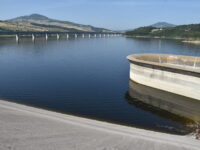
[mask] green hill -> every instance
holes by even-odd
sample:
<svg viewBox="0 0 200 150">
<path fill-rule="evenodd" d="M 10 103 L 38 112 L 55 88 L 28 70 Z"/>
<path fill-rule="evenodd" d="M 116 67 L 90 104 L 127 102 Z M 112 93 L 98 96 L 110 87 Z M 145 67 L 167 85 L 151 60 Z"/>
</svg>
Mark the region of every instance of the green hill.
<svg viewBox="0 0 200 150">
<path fill-rule="evenodd" d="M 13 19 L 2 21 L 0 21 L 0 32 L 14 32 L 18 31 L 29 32 L 112 32 L 112 31 L 107 29 L 94 27 L 89 25 L 84 25 L 71 22 L 67 21 L 62 21 L 54 19 L 49 18 L 45 16 L 37 14 L 33 14 L 31 15 L 18 17 Z"/>
<path fill-rule="evenodd" d="M 126 32 L 125 34 L 129 36 L 142 36 L 149 37 L 172 38 L 189 39 L 199 39 L 200 37 L 200 24 L 191 24 L 189 25 L 183 25 L 172 27 L 160 28 L 149 26 L 145 27 L 141 27 L 133 30 L 131 31 Z"/>
</svg>

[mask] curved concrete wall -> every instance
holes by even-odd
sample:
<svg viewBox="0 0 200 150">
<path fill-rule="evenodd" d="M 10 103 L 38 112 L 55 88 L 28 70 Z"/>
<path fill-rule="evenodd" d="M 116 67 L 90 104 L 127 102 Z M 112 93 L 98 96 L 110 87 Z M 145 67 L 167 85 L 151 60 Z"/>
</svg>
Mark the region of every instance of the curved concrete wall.
<svg viewBox="0 0 200 150">
<path fill-rule="evenodd" d="M 136 99 L 146 104 L 159 108 L 168 112 L 173 113 L 173 119 L 174 117 L 175 119 L 174 114 L 184 117 L 185 118 L 179 118 L 176 120 L 174 121 L 180 122 L 186 124 L 191 124 L 190 120 L 192 120 L 196 122 L 199 122 L 200 120 L 200 101 L 194 100 L 193 99 L 182 96 L 153 88 L 140 84 L 134 82 L 130 80 L 129 83 L 129 96 L 134 100 Z M 156 115 L 162 115 L 162 117 L 168 117 L 172 118 L 170 116 L 166 116 L 166 113 L 165 115 L 159 114 L 160 112 L 158 111 L 153 112 L 158 114 Z M 145 106 L 141 105 L 142 106 L 144 107 Z"/>
<path fill-rule="evenodd" d="M 173 93 L 184 96 L 192 98 L 198 100 L 200 100 L 200 58 L 198 57 L 185 56 L 171 55 L 148 54 L 147 54 L 140 54 L 136 55 L 130 55 L 126 58 L 131 62 L 130 67 L 130 79 L 138 83 L 155 88 Z"/>
</svg>

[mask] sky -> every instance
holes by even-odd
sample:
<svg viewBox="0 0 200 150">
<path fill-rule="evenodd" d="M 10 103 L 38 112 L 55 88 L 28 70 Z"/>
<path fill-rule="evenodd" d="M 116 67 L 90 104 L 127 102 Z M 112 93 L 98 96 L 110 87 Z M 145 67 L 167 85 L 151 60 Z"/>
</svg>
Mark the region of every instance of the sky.
<svg viewBox="0 0 200 150">
<path fill-rule="evenodd" d="M 14 18 L 20 16 L 28 15 L 34 13 L 42 14 L 50 18 L 68 21 L 88 25 L 92 25 L 98 27 L 102 27 L 115 30 L 124 30 L 131 29 L 142 26 L 150 25 L 157 22 L 163 21 L 178 25 L 185 24 L 200 23 L 200 0 L 0 0 L 0 20 L 4 20 Z"/>
</svg>

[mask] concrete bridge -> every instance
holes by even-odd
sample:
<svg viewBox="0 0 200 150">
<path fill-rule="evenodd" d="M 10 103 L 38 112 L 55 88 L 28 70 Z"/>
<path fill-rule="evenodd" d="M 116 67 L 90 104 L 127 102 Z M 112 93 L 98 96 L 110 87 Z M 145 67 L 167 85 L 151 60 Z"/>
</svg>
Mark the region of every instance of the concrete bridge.
<svg viewBox="0 0 200 150">
<path fill-rule="evenodd" d="M 105 33 L 99 32 L 0 32 L 0 35 L 11 35 L 15 36 L 16 40 L 16 42 L 19 42 L 20 38 L 25 37 L 30 37 L 34 42 L 37 37 L 44 37 L 47 41 L 49 38 L 50 37 L 55 37 L 58 41 L 61 37 L 63 38 L 67 38 L 65 39 L 72 38 L 76 38 L 80 37 L 83 38 L 100 37 L 109 37 L 120 36 L 123 34 L 116 32 L 109 32 Z"/>
</svg>

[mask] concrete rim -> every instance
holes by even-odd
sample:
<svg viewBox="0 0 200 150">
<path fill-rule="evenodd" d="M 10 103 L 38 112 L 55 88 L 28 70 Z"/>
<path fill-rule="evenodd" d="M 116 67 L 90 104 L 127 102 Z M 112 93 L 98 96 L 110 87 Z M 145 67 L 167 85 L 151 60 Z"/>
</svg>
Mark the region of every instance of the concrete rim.
<svg viewBox="0 0 200 150">
<path fill-rule="evenodd" d="M 174 66 L 169 64 L 165 64 L 157 62 L 150 61 L 146 60 L 139 59 L 139 57 L 160 57 L 158 56 L 165 57 L 170 57 L 183 58 L 183 57 L 189 60 L 195 60 L 197 59 L 199 64 L 200 60 L 200 57 L 187 56 L 181 55 L 165 54 L 157 54 L 149 53 L 145 53 L 143 54 L 136 54 L 128 55 L 127 58 L 130 62 L 135 63 L 133 62 L 144 64 L 155 66 L 167 68 L 171 69 L 187 71 L 196 73 L 200 74 L 200 69 L 188 68 L 186 68 L 178 66 Z"/>
</svg>

